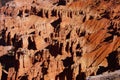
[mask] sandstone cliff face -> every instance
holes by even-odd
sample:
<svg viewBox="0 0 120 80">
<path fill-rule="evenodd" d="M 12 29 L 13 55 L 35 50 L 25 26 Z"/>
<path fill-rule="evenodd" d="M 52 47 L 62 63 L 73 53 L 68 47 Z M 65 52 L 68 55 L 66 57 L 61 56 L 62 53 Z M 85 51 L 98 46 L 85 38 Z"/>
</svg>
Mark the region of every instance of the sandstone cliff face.
<svg viewBox="0 0 120 80">
<path fill-rule="evenodd" d="M 120 9 L 119 11 L 120 5 L 120 0 L 11 0 L 1 0 L 0 17 L 0 76 L 1 80 L 85 80 L 88 76 L 101 74 L 102 73 L 114 71 L 120 69 Z"/>
</svg>

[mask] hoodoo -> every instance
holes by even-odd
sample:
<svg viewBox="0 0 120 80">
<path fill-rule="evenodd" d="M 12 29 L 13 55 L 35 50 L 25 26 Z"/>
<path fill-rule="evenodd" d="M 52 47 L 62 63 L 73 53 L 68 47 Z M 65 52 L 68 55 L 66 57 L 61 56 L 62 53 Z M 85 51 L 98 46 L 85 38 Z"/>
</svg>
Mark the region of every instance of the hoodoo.
<svg viewBox="0 0 120 80">
<path fill-rule="evenodd" d="M 120 78 L 120 20 L 120 0 L 0 0 L 0 80 L 87 80 L 107 80 L 108 78 L 111 80 L 119 80 Z"/>
</svg>

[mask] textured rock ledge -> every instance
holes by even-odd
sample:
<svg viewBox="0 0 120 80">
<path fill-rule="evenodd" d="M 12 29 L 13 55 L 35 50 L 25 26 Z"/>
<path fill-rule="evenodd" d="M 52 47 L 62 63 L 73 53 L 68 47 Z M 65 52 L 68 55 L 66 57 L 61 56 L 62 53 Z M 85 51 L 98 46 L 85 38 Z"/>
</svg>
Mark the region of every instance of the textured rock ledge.
<svg viewBox="0 0 120 80">
<path fill-rule="evenodd" d="M 109 73 L 106 73 L 102 75 L 92 76 L 87 78 L 87 80 L 119 80 L 120 78 L 120 70 L 117 71 Z"/>
</svg>

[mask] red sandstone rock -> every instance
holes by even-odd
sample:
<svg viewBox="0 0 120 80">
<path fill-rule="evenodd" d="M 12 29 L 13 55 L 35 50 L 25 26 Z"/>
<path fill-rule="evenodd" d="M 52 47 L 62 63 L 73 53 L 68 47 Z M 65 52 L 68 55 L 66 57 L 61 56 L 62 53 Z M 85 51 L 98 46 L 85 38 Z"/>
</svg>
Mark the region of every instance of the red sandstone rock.
<svg viewBox="0 0 120 80">
<path fill-rule="evenodd" d="M 120 43 L 120 16 L 119 11 L 120 5 L 119 7 L 120 2 L 116 0 L 25 0 L 4 0 L 0 1 L 0 64 L 1 62 L 0 69 L 0 76 L 1 80 L 85 80 L 86 77 L 93 75 L 95 76 L 99 74 L 120 69 L 120 49 L 119 51 Z"/>
</svg>

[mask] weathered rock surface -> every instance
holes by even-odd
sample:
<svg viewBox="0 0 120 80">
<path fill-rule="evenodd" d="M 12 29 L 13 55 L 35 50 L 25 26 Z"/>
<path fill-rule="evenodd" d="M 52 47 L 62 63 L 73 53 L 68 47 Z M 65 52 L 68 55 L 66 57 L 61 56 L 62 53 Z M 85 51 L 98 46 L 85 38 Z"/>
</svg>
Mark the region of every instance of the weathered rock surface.
<svg viewBox="0 0 120 80">
<path fill-rule="evenodd" d="M 0 79 L 3 80 L 85 80 L 89 76 L 95 76 L 103 73 L 115 71 L 120 69 L 120 0 L 0 0 Z"/>
<path fill-rule="evenodd" d="M 119 80 L 120 78 L 120 70 L 117 71 L 109 73 L 105 73 L 101 75 L 93 76 L 87 78 L 87 80 Z"/>
</svg>

